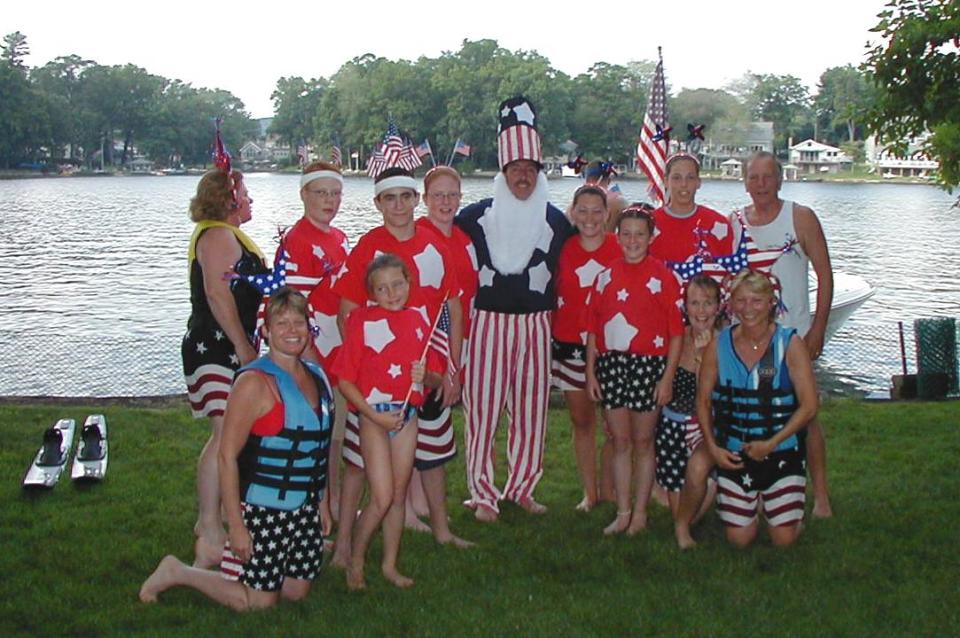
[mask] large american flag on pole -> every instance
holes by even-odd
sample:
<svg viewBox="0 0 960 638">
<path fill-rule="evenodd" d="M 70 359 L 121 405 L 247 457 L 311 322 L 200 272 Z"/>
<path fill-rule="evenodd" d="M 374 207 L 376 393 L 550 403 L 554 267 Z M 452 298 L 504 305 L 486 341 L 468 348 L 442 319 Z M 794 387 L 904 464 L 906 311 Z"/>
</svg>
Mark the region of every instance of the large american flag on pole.
<svg viewBox="0 0 960 638">
<path fill-rule="evenodd" d="M 395 123 L 391 119 L 382 142 L 368 161 L 367 168 L 368 175 L 374 178 L 387 168 L 398 167 L 410 171 L 423 164 L 413 145 L 402 137 Z"/>
<path fill-rule="evenodd" d="M 657 205 L 664 204 L 664 176 L 669 140 L 669 129 L 666 102 L 666 93 L 662 57 L 656 67 L 651 87 L 637 150 L 638 167 L 649 179 L 648 192 Z"/>
</svg>

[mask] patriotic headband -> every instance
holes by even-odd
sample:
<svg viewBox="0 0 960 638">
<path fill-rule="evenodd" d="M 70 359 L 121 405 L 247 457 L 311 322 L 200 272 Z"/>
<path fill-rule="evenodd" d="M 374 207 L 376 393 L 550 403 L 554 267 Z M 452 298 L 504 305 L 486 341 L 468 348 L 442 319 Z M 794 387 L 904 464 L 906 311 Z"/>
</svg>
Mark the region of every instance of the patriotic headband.
<svg viewBox="0 0 960 638">
<path fill-rule="evenodd" d="M 300 187 L 302 188 L 312 181 L 323 178 L 331 178 L 337 180 L 343 186 L 343 177 L 339 172 L 327 170 L 321 170 L 317 171 L 314 171 L 300 175 Z"/>
<path fill-rule="evenodd" d="M 393 188 L 407 188 L 418 192 L 418 182 L 412 177 L 401 175 L 396 175 L 384 179 L 375 183 L 374 188 L 375 192 L 375 196 L 379 196 L 383 191 Z"/>
</svg>

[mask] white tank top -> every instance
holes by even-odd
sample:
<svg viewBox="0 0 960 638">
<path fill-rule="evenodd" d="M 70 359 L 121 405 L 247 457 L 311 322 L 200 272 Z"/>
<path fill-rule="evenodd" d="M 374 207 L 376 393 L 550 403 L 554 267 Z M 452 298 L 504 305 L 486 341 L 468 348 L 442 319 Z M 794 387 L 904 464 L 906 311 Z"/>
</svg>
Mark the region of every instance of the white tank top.
<svg viewBox="0 0 960 638">
<path fill-rule="evenodd" d="M 794 222 L 795 212 L 795 204 L 790 201 L 783 201 L 780 211 L 772 221 L 763 225 L 753 225 L 743 216 L 749 234 L 756 246 L 756 251 L 748 256 L 751 268 L 768 269 L 779 279 L 781 287 L 781 296 L 786 312 L 777 320 L 782 324 L 796 329 L 799 335 L 806 335 L 812 323 L 810 313 L 808 272 L 809 268 L 809 260 L 798 240 Z M 739 220 L 734 216 L 732 222 L 735 228 L 735 239 L 739 240 Z"/>
</svg>

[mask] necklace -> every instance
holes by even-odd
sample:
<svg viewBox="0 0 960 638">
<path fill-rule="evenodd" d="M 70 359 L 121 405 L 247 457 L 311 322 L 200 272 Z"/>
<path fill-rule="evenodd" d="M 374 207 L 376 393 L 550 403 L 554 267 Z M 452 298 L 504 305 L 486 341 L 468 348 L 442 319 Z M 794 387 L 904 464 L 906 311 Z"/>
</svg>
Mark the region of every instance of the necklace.
<svg viewBox="0 0 960 638">
<path fill-rule="evenodd" d="M 766 345 L 769 340 L 768 331 L 769 333 L 769 327 L 765 328 L 764 332 L 759 342 L 756 342 L 745 333 L 745 332 L 741 330 L 741 334 L 750 347 L 754 352 L 759 350 Z"/>
</svg>

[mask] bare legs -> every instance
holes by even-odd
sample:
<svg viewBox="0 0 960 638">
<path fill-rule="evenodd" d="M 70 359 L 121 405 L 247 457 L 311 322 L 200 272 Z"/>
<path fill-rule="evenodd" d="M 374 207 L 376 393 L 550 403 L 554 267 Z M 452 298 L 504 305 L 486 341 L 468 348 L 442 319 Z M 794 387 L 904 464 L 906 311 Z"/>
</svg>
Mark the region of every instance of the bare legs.
<svg viewBox="0 0 960 638">
<path fill-rule="evenodd" d="M 334 554 L 330 564 L 337 568 L 346 569 L 350 566 L 351 554 L 352 534 L 357 516 L 357 511 L 363 493 L 365 477 L 364 470 L 349 463 L 344 463 L 344 471 L 339 504 L 339 521 Z"/>
<path fill-rule="evenodd" d="M 565 400 L 571 419 L 573 444 L 576 462 L 583 490 L 583 499 L 577 506 L 577 510 L 588 512 L 595 506 L 598 500 L 596 461 L 596 412 L 594 402 L 590 400 L 586 392 L 581 390 L 573 391 L 568 389 L 564 394 Z"/>
<path fill-rule="evenodd" d="M 703 515 L 710 505 L 712 498 L 707 497 L 708 487 L 708 477 L 714 463 L 705 445 L 699 445 L 688 459 L 683 488 L 680 492 L 676 512 L 674 517 L 675 535 L 678 545 L 682 549 L 693 548 L 696 544 L 692 537 L 690 530 L 691 525 Z"/>
<path fill-rule="evenodd" d="M 400 588 L 413 586 L 413 580 L 399 573 L 397 563 L 403 526 L 407 486 L 411 475 L 416 443 L 417 424 L 414 418 L 391 440 L 385 430 L 361 416 L 360 423 L 360 440 L 366 473 L 370 488 L 370 501 L 359 517 L 353 536 L 350 562 L 347 574 L 347 585 L 352 591 L 365 588 L 364 569 L 366 551 L 373 534 L 382 522 L 384 542 L 381 570 L 385 578 Z"/>
<path fill-rule="evenodd" d="M 833 515 L 829 496 L 827 479 L 826 458 L 827 454 L 824 434 L 819 422 L 816 418 L 807 425 L 806 449 L 807 461 L 813 489 L 814 501 L 813 516 L 819 518 L 827 518 Z"/>
<path fill-rule="evenodd" d="M 430 519 L 430 527 L 437 542 L 441 544 L 452 544 L 459 548 L 466 548 L 473 547 L 474 543 L 465 540 L 453 534 L 449 526 L 446 503 L 447 494 L 446 489 L 446 474 L 444 465 L 419 472 L 427 502 Z"/>
<path fill-rule="evenodd" d="M 157 602 L 159 594 L 174 586 L 185 586 L 195 589 L 215 601 L 237 611 L 244 611 L 269 607 L 274 605 L 280 597 L 292 600 L 301 600 L 308 594 L 311 581 L 285 578 L 281 592 L 265 592 L 252 589 L 238 581 L 225 580 L 218 571 L 187 566 L 171 554 L 161 560 L 158 566 L 142 585 L 139 595 L 140 600 L 145 603 Z"/>
<path fill-rule="evenodd" d="M 635 534 L 645 528 L 647 523 L 646 510 L 653 482 L 655 456 L 654 451 L 654 435 L 657 415 L 657 411 L 637 412 L 623 408 L 606 411 L 607 424 L 613 439 L 613 456 L 612 463 L 617 506 L 617 515 L 614 521 L 603 530 L 607 535 L 625 532 Z M 635 500 L 632 512 L 630 505 L 631 474 L 634 482 Z"/>
<path fill-rule="evenodd" d="M 226 536 L 224 530 L 221 514 L 218 466 L 218 455 L 223 424 L 223 416 L 209 417 L 211 434 L 203 448 L 198 461 L 197 486 L 198 498 L 198 519 L 193 530 L 196 537 L 194 567 L 208 567 L 219 564 L 220 556 Z"/>
</svg>

